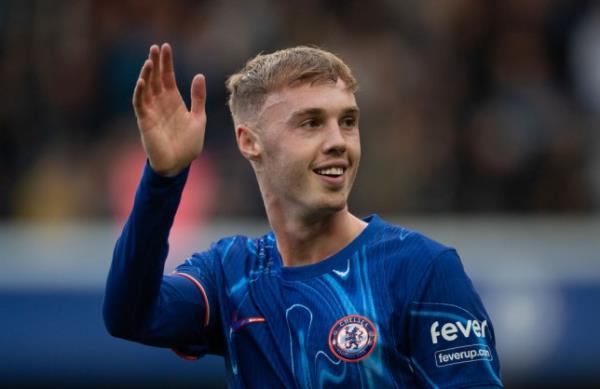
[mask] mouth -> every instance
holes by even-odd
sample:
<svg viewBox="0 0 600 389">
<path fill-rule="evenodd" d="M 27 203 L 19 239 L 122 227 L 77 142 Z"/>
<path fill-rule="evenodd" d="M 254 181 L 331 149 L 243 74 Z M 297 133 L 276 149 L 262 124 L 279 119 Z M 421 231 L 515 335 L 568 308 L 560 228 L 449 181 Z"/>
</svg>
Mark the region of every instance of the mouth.
<svg viewBox="0 0 600 389">
<path fill-rule="evenodd" d="M 321 176 L 334 178 L 336 177 L 340 177 L 345 173 L 346 169 L 345 167 L 341 167 L 337 166 L 339 167 L 331 167 L 316 169 L 313 170 L 315 173 Z"/>
<path fill-rule="evenodd" d="M 334 189 L 340 189 L 344 186 L 345 180 L 345 174 L 349 168 L 346 166 L 338 166 L 331 166 L 314 169 L 313 172 L 317 175 L 319 180 L 327 187 Z"/>
</svg>

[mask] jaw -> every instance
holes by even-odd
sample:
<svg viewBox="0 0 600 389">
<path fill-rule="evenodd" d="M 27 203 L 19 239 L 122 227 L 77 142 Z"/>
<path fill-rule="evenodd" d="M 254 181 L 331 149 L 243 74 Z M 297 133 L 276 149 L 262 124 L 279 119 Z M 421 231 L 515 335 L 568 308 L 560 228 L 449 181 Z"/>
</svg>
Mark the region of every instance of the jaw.
<svg viewBox="0 0 600 389">
<path fill-rule="evenodd" d="M 278 219 L 300 219 L 313 221 L 327 217 L 347 209 L 347 201 L 356 176 L 357 165 L 356 161 L 348 166 L 342 176 L 334 178 L 323 177 L 315 172 L 308 166 L 304 172 L 296 171 L 296 174 L 282 176 L 280 171 L 273 171 L 265 169 L 255 169 L 256 175 L 266 212 L 269 218 L 276 215 Z"/>
<path fill-rule="evenodd" d="M 294 186 L 292 190 L 282 192 L 272 189 L 276 186 L 263 183 L 258 185 L 260 186 L 264 204 L 269 220 L 273 215 L 280 219 L 292 219 L 303 220 L 307 222 L 314 222 L 318 220 L 326 218 L 343 210 L 347 209 L 347 201 L 349 190 L 344 187 L 336 190 L 325 187 L 318 182 L 307 182 L 308 185 Z"/>
<path fill-rule="evenodd" d="M 313 185 L 312 196 L 307 197 L 307 208 L 310 208 L 313 212 L 318 213 L 329 214 L 337 212 L 347 208 L 347 202 L 351 187 L 350 177 L 343 176 L 339 178 L 329 179 L 318 176 L 316 178 L 316 185 Z"/>
</svg>

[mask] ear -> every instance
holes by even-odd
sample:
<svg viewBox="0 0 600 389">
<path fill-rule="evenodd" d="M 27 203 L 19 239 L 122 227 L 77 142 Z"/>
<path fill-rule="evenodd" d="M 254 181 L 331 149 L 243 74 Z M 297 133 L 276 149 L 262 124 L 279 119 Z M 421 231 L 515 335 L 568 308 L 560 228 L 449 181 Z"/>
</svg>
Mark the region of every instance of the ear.
<svg viewBox="0 0 600 389">
<path fill-rule="evenodd" d="M 259 159 L 262 151 L 262 149 L 258 135 L 256 131 L 247 126 L 243 124 L 241 124 L 236 127 L 236 140 L 240 151 L 243 156 L 247 159 L 251 161 L 255 161 Z"/>
</svg>

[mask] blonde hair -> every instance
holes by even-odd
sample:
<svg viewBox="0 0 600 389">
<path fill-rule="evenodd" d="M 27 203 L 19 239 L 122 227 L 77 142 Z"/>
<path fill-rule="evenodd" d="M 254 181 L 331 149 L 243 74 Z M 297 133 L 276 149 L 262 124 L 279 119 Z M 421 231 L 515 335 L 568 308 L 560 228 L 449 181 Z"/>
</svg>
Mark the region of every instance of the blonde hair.
<svg viewBox="0 0 600 389">
<path fill-rule="evenodd" d="M 358 84 L 349 67 L 338 57 L 332 53 L 316 47 L 299 46 L 274 52 L 270 54 L 260 54 L 248 61 L 242 70 L 230 76 L 226 83 L 229 94 L 228 104 L 235 126 L 241 122 L 254 122 L 265 101 L 268 94 L 283 87 L 292 87 L 308 83 L 335 82 L 339 79 L 343 80 L 349 89 L 353 92 L 357 91 Z"/>
</svg>

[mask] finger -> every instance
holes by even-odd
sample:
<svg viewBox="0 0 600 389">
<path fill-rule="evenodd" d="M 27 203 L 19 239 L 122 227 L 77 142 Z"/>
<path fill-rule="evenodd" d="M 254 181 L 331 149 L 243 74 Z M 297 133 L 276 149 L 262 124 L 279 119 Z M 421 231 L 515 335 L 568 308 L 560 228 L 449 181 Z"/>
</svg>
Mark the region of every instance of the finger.
<svg viewBox="0 0 600 389">
<path fill-rule="evenodd" d="M 176 88 L 176 82 L 173 63 L 172 50 L 168 43 L 164 43 L 162 46 L 160 55 L 161 73 L 161 77 L 163 85 L 166 89 L 172 89 Z"/>
<path fill-rule="evenodd" d="M 144 64 L 140 73 L 140 79 L 144 81 L 144 86 L 142 89 L 141 98 L 141 102 L 149 103 L 151 100 L 151 92 L 148 87 L 150 80 L 153 67 L 153 64 L 151 60 L 146 60 Z"/>
<path fill-rule="evenodd" d="M 192 82 L 191 89 L 191 110 L 192 114 L 200 114 L 204 113 L 205 108 L 206 96 L 206 90 L 205 79 L 203 75 L 197 74 L 194 78 Z"/>
<path fill-rule="evenodd" d="M 143 101 L 143 95 L 146 83 L 142 78 L 139 78 L 136 83 L 134 90 L 133 97 L 133 105 L 135 113 L 138 118 L 141 118 L 145 113 Z"/>
<path fill-rule="evenodd" d="M 150 83 L 151 89 L 154 94 L 159 94 L 162 90 L 162 86 L 160 76 L 159 51 L 159 47 L 156 45 L 152 45 L 150 49 L 150 59 L 152 62 L 152 70 L 150 74 Z"/>
</svg>

